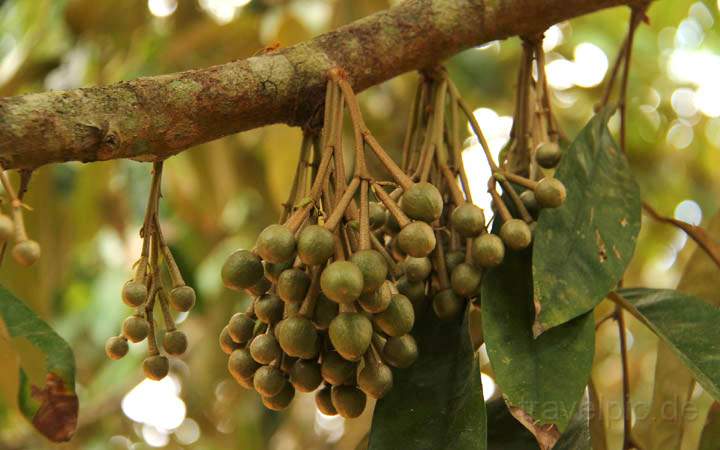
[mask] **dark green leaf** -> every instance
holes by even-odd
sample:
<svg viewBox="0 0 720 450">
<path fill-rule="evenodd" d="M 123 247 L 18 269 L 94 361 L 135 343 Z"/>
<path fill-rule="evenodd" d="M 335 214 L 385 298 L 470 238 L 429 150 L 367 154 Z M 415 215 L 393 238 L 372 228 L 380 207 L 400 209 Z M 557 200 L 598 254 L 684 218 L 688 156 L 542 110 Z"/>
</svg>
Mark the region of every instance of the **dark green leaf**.
<svg viewBox="0 0 720 450">
<path fill-rule="evenodd" d="M 532 302 L 532 284 L 530 251 L 519 253 L 508 253 L 504 262 L 487 273 L 482 285 L 483 329 L 488 353 L 498 383 L 510 406 L 519 409 L 513 412 L 527 427 L 533 424 L 548 425 L 548 433 L 554 427 L 554 433 L 565 428 L 589 380 L 594 350 L 594 322 L 592 314 L 588 313 L 546 332 L 535 340 L 532 333 L 534 312 Z M 536 436 L 543 431 L 530 429 Z M 524 412 L 524 417 L 519 416 L 520 411 Z"/>
<path fill-rule="evenodd" d="M 592 450 L 590 427 L 590 407 L 589 394 L 586 392 L 576 410 L 567 428 L 563 433 L 553 450 Z"/>
<path fill-rule="evenodd" d="M 374 414 L 369 443 L 369 450 L 391 450 L 402 449 L 425 450 L 486 450 L 486 415 L 478 359 L 472 348 L 466 319 L 444 322 L 436 319 L 431 308 L 420 313 L 413 334 L 418 343 L 419 357 L 415 364 L 407 369 L 394 370 L 394 386 L 388 395 L 377 403 Z"/>
<path fill-rule="evenodd" d="M 641 205 L 638 187 L 633 178 L 626 158 L 614 141 L 607 127 L 607 122 L 613 111 L 607 107 L 596 115 L 581 132 L 563 157 L 555 176 L 565 184 L 568 198 L 562 208 L 542 210 L 537 224 L 533 254 L 534 293 L 536 313 L 534 332 L 537 335 L 592 310 L 618 282 L 632 256 L 640 226 L 640 211 Z"/>
<path fill-rule="evenodd" d="M 57 442 L 70 440 L 77 426 L 78 408 L 78 401 L 75 391 L 75 364 L 72 350 L 66 342 L 18 298 L 0 285 L 0 315 L 10 335 L 15 338 L 25 338 L 46 356 L 45 364 L 46 378 L 44 387 L 31 386 L 24 370 L 20 369 L 19 405 L 22 412 L 38 431 L 51 440 Z"/>
<path fill-rule="evenodd" d="M 711 406 L 707 419 L 703 429 L 698 450 L 720 450 L 720 403 L 716 402 Z"/>
<path fill-rule="evenodd" d="M 707 392 L 716 399 L 720 399 L 720 328 L 720 309 L 692 296 L 673 290 L 635 288 L 633 289 L 623 289 L 617 292 L 622 298 L 623 306 L 655 332 L 693 373 L 696 379 Z"/>
<path fill-rule="evenodd" d="M 537 449 L 537 444 L 533 435 L 521 424 L 513 417 L 503 399 L 496 399 L 487 402 L 488 432 L 488 450 L 522 450 Z"/>
</svg>

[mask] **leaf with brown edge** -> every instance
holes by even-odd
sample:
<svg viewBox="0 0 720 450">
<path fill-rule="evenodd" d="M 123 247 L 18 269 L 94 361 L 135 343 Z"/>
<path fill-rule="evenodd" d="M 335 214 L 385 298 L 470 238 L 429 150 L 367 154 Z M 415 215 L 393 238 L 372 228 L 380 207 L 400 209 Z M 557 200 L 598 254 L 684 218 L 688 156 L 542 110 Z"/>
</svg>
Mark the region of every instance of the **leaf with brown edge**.
<svg viewBox="0 0 720 450">
<path fill-rule="evenodd" d="M 4 322 L 10 336 L 14 338 L 24 338 L 45 355 L 45 386 L 32 385 L 24 369 L 20 368 L 19 379 L 18 404 L 22 413 L 38 431 L 53 442 L 62 442 L 70 440 L 77 427 L 79 404 L 75 389 L 75 364 L 73 352 L 69 346 L 47 323 L 42 320 L 18 298 L 0 285 L 0 317 Z"/>
<path fill-rule="evenodd" d="M 533 434 L 541 450 L 548 450 L 553 448 L 560 438 L 560 433 L 555 424 L 542 424 L 532 418 L 530 415 L 520 408 L 510 405 L 508 405 L 510 411 L 515 418 L 528 430 Z"/>
</svg>

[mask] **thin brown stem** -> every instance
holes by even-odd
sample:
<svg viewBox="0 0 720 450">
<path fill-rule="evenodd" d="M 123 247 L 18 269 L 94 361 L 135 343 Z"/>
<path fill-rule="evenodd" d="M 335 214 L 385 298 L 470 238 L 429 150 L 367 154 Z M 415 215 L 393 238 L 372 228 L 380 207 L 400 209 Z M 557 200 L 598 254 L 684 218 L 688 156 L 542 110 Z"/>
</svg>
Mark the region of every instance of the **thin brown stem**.
<svg viewBox="0 0 720 450">
<path fill-rule="evenodd" d="M 623 450 L 629 450 L 631 447 L 631 437 L 630 437 L 632 422 L 631 417 L 630 394 L 629 365 L 628 366 L 627 343 L 626 326 L 622 308 L 618 305 L 615 305 L 615 316 L 617 321 L 619 334 L 621 357 L 622 375 L 623 418 Z"/>
</svg>

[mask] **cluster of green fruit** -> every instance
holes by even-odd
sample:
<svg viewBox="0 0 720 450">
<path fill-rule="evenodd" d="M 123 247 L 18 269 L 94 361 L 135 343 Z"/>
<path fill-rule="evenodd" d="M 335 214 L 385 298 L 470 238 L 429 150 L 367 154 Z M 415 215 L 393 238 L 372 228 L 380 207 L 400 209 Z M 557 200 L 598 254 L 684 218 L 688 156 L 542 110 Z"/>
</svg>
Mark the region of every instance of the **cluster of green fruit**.
<svg viewBox="0 0 720 450">
<path fill-rule="evenodd" d="M 107 356 L 114 361 L 125 356 L 129 349 L 128 341 L 138 343 L 148 339 L 148 355 L 143 362 L 143 369 L 147 378 L 158 381 L 169 373 L 169 359 L 160 353 L 156 342 L 158 325 L 154 317 L 155 306 L 159 304 L 163 318 L 165 331 L 162 337 L 162 347 L 167 355 L 178 356 L 185 352 L 188 344 L 186 334 L 176 328 L 171 309 L 180 312 L 188 312 L 195 305 L 196 295 L 192 287 L 186 285 L 182 276 L 162 233 L 157 214 L 159 200 L 162 163 L 154 163 L 152 187 L 144 224 L 141 233 L 143 244 L 140 260 L 136 263 L 134 277 L 123 285 L 121 296 L 126 305 L 135 309 L 135 313 L 124 320 L 120 335 L 108 338 L 105 347 Z M 165 263 L 172 287 L 168 289 L 162 275 L 159 262 L 161 257 Z"/>
<path fill-rule="evenodd" d="M 11 253 L 16 262 L 24 266 L 31 266 L 41 257 L 41 250 L 40 246 L 36 241 L 29 239 L 24 222 L 22 210 L 24 206 L 22 202 L 15 192 L 4 169 L 0 166 L 0 180 L 5 191 L 10 200 L 11 216 L 3 214 L 0 210 L 0 244 L 5 244 L 11 240 L 15 241 Z"/>
</svg>

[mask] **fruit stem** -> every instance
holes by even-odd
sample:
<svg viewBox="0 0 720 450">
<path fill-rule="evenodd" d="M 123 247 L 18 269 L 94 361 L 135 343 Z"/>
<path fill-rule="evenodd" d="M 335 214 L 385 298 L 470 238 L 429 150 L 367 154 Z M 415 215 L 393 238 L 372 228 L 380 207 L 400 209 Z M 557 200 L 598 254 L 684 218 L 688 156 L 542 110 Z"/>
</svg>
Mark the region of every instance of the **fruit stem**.
<svg viewBox="0 0 720 450">
<path fill-rule="evenodd" d="M 147 339 L 148 345 L 148 354 L 151 356 L 155 356 L 159 354 L 159 352 L 156 341 L 155 332 L 155 324 L 153 316 L 153 312 L 157 290 L 155 283 L 153 283 L 152 289 L 150 292 L 149 300 L 145 308 L 145 317 L 149 325 L 149 330 Z"/>
<path fill-rule="evenodd" d="M 0 180 L 10 200 L 12 211 L 12 219 L 14 223 L 15 239 L 17 243 L 29 240 L 28 239 L 22 212 L 22 202 L 18 197 L 11 183 L 3 166 L 0 163 Z"/>
<path fill-rule="evenodd" d="M 169 300 L 165 291 L 162 286 L 158 289 L 157 294 L 160 300 L 161 309 L 166 327 L 167 332 L 175 331 L 176 327 L 175 322 L 169 309 Z"/>
<path fill-rule="evenodd" d="M 398 276 L 398 269 L 397 265 L 395 261 L 382 244 L 374 234 L 370 233 L 370 236 L 372 247 L 382 255 L 385 259 L 388 265 L 393 276 Z"/>
<path fill-rule="evenodd" d="M 499 171 L 494 174 L 496 179 L 502 182 L 503 178 L 511 182 L 519 185 L 528 189 L 535 190 L 538 182 L 529 179 L 522 176 L 505 171 Z"/>
<path fill-rule="evenodd" d="M 512 219 L 512 216 L 509 211 L 504 201 L 497 191 L 495 185 L 495 178 L 494 176 L 490 178 L 488 185 L 488 191 L 491 195 L 500 215 L 501 219 L 506 222 Z"/>
<path fill-rule="evenodd" d="M 397 221 L 401 228 L 402 228 L 411 223 L 410 219 L 404 214 L 398 205 L 387 193 L 382 186 L 378 185 L 374 180 L 372 183 L 373 191 L 378 199 L 381 201 Z"/>
<path fill-rule="evenodd" d="M 176 287 L 184 286 L 185 282 L 178 266 L 166 242 L 159 223 L 157 215 L 154 216 L 155 225 L 155 235 L 162 254 L 168 268 L 168 269 L 174 289 Z"/>
<path fill-rule="evenodd" d="M 287 201 L 282 205 L 283 209 L 279 222 L 280 223 L 284 223 L 290 213 L 293 209 L 294 205 L 297 200 L 298 193 L 301 183 L 304 183 L 307 166 L 307 160 L 312 144 L 312 138 L 308 130 L 304 130 L 300 152 L 299 161 L 292 183 L 290 192 Z"/>
<path fill-rule="evenodd" d="M 336 229 L 356 191 L 360 183 L 360 180 L 356 175 L 348 186 L 329 217 L 328 218 L 324 225 L 325 228 L 331 231 Z"/>
<path fill-rule="evenodd" d="M 422 104 L 422 98 L 424 95 L 424 83 L 422 82 L 418 84 L 411 106 L 407 121 L 407 125 L 403 141 L 401 166 L 400 166 L 403 171 L 407 171 L 409 162 L 410 150 L 417 130 L 419 111 Z"/>
<path fill-rule="evenodd" d="M 449 168 L 445 163 L 444 165 L 440 165 L 440 170 L 448 186 L 453 202 L 457 207 L 465 203 L 465 199 L 462 194 L 457 183 L 457 179 Z"/>
<path fill-rule="evenodd" d="M 320 267 L 313 267 L 312 270 L 313 271 L 310 285 L 298 313 L 299 315 L 309 319 L 313 318 L 317 298 L 320 292 L 320 276 L 321 272 Z"/>
<path fill-rule="evenodd" d="M 369 183 L 367 179 L 362 179 L 360 186 L 360 207 L 359 230 L 359 250 L 365 250 L 370 249 L 371 245 L 370 240 L 369 211 L 369 201 L 368 197 Z"/>
<path fill-rule="evenodd" d="M 449 280 L 444 249 L 442 243 L 440 232 L 436 230 L 435 233 L 437 243 L 433 253 L 434 253 L 435 265 L 435 269 L 438 276 L 439 288 L 443 290 L 448 288 L 450 284 Z"/>
</svg>

